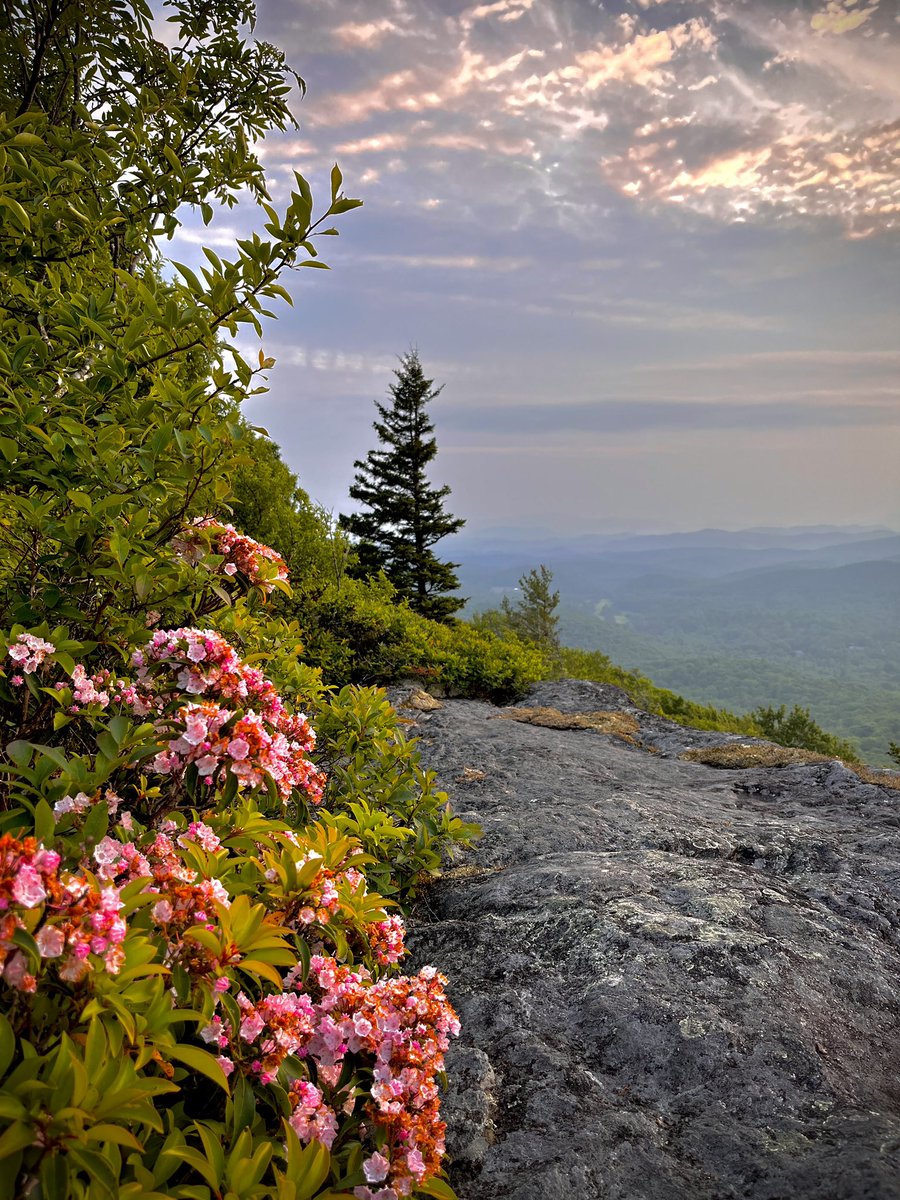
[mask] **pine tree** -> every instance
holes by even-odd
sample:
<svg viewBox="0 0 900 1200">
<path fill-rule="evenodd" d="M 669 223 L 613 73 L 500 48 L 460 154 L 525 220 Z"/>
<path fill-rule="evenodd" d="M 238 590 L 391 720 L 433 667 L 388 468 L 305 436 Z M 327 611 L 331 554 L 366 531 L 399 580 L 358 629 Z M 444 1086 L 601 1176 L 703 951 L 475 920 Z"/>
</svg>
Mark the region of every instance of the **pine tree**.
<svg viewBox="0 0 900 1200">
<path fill-rule="evenodd" d="M 433 426 L 425 407 L 443 391 L 424 376 L 417 352 L 413 349 L 401 357 L 395 383 L 390 386 L 391 404 L 375 403 L 380 419 L 372 424 L 384 449 L 371 450 L 365 459 L 354 462 L 356 473 L 349 495 L 364 508 L 351 515 L 341 515 L 340 524 L 359 541 L 359 574 L 369 575 L 382 570 L 400 594 L 420 615 L 444 621 L 465 604 L 465 600 L 449 594 L 459 586 L 454 570 L 459 564 L 440 561 L 430 548 L 444 537 L 460 529 L 466 522 L 445 512 L 444 501 L 451 488 L 430 485 L 425 470 L 438 451 Z"/>
<path fill-rule="evenodd" d="M 519 637 L 537 644 L 547 651 L 553 652 L 559 649 L 558 620 L 556 612 L 560 597 L 559 591 L 550 592 L 554 573 L 542 563 L 537 569 L 533 569 L 521 577 L 518 585 L 522 593 L 514 607 L 505 596 L 500 608 L 507 624 Z"/>
</svg>

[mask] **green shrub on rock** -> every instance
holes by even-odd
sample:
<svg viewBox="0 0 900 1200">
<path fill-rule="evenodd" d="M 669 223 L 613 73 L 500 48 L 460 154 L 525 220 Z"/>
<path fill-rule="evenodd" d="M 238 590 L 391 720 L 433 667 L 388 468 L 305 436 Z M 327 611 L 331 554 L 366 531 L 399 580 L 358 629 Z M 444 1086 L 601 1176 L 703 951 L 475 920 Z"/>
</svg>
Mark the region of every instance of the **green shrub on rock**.
<svg viewBox="0 0 900 1200">
<path fill-rule="evenodd" d="M 303 635 L 306 661 L 320 668 L 325 683 L 387 684 L 412 677 L 448 693 L 504 703 L 520 696 L 547 670 L 540 648 L 513 637 L 503 639 L 458 620 L 448 624 L 421 617 L 396 599 L 391 585 L 383 576 L 365 580 L 344 579 L 340 585 L 330 585 L 313 597 L 299 597 L 293 610 Z"/>
<path fill-rule="evenodd" d="M 327 771 L 324 820 L 340 830 L 352 833 L 374 860 L 366 872 L 385 896 L 398 891 L 412 897 L 423 880 L 438 873 L 443 858 L 471 841 L 479 829 L 462 821 L 449 809 L 447 794 L 436 789 L 434 772 L 423 769 L 415 744 L 402 733 L 402 722 L 380 689 L 346 686 L 335 695 L 324 696 L 317 707 L 315 722 L 319 739 L 317 760 Z"/>
</svg>

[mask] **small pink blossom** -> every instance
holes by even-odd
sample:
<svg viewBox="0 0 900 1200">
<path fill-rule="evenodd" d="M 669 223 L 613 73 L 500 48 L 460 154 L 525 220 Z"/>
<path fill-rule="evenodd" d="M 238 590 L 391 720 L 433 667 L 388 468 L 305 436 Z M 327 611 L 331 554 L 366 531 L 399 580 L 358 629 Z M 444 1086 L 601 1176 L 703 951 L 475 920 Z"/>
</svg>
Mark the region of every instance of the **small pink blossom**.
<svg viewBox="0 0 900 1200">
<path fill-rule="evenodd" d="M 65 937 L 61 930 L 53 926 L 44 926 L 36 935 L 35 940 L 42 958 L 56 958 L 62 954 L 65 946 Z"/>
<path fill-rule="evenodd" d="M 372 1156 L 363 1162 L 363 1169 L 366 1179 L 370 1183 L 378 1183 L 383 1181 L 387 1177 L 390 1166 L 389 1160 L 377 1151 Z"/>
<path fill-rule="evenodd" d="M 28 865 L 21 865 L 12 885 L 12 894 L 14 899 L 25 908 L 32 908 L 46 900 L 46 892 L 41 877 L 35 869 Z"/>
<path fill-rule="evenodd" d="M 228 744 L 228 751 L 231 757 L 236 760 L 241 760 L 246 759 L 249 749 L 249 744 L 244 737 L 232 738 Z"/>
</svg>

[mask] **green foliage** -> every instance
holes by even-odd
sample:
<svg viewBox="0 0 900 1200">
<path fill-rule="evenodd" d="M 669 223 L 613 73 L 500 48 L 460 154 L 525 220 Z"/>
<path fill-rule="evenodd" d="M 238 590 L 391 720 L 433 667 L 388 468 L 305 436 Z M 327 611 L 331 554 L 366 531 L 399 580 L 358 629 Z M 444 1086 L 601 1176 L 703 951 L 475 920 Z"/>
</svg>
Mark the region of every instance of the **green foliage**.
<svg viewBox="0 0 900 1200">
<path fill-rule="evenodd" d="M 750 715 L 760 729 L 763 736 L 783 746 L 806 749 L 849 761 L 858 761 L 859 753 L 855 745 L 850 741 L 826 732 L 811 718 L 809 710 L 796 705 L 788 712 L 785 705 L 775 708 L 771 706 L 757 708 Z"/>
<path fill-rule="evenodd" d="M 895 604 L 897 563 L 875 562 L 828 570 L 805 568 L 745 572 L 727 579 L 667 578 L 653 582 L 610 585 L 615 619 L 609 609 L 597 620 L 594 597 L 580 609 L 562 602 L 561 631 L 565 644 L 591 649 L 600 646 L 615 662 L 628 664 L 662 685 L 686 696 L 735 711 L 748 711 L 770 704 L 807 707 L 819 726 L 856 744 L 865 762 L 889 764 L 885 746 L 896 736 L 896 714 L 900 709 L 900 628 Z"/>
<path fill-rule="evenodd" d="M 311 501 L 295 475 L 283 461 L 276 443 L 248 428 L 237 448 L 238 452 L 231 478 L 232 495 L 230 505 L 235 525 L 250 536 L 274 548 L 281 554 L 288 566 L 294 590 L 299 591 L 341 580 L 350 552 L 349 541 L 341 531 L 335 528 L 327 513 Z"/>
<path fill-rule="evenodd" d="M 548 664 L 540 649 L 513 637 L 501 639 L 459 621 L 442 638 L 436 633 L 433 648 L 437 660 L 437 678 L 450 694 L 485 699 L 498 704 L 508 703 L 522 696 L 533 683 L 547 674 Z"/>
<path fill-rule="evenodd" d="M 295 597 L 295 610 L 304 635 L 304 660 L 320 669 L 326 684 L 386 684 L 411 677 L 448 692 L 503 703 L 522 695 L 547 670 L 541 651 L 512 637 L 503 639 L 462 622 L 447 624 L 421 617 L 402 602 L 397 602 L 392 585 L 383 577 L 366 580 L 345 579 L 341 585 L 329 585 L 320 594 Z"/>
<path fill-rule="evenodd" d="M 334 970 L 366 997 L 404 997 L 425 981 L 395 975 L 402 951 L 387 899 L 365 883 L 369 867 L 400 902 L 454 842 L 470 838 L 379 703 L 363 698 L 324 700 L 320 673 L 303 660 L 301 629 L 290 609 L 263 608 L 273 595 L 290 593 L 269 551 L 252 570 L 226 558 L 212 526 L 192 523 L 228 505 L 234 473 L 244 480 L 234 508 L 265 515 L 247 465 L 262 461 L 255 483 L 288 489 L 286 513 L 272 529 L 292 557 L 309 562 L 302 584 L 331 578 L 327 552 L 312 562 L 326 525 L 275 455 L 236 414 L 272 360 L 247 361 L 228 340 L 260 327 L 272 300 L 289 298 L 278 277 L 286 267 L 321 266 L 312 239 L 322 222 L 353 208 L 335 167 L 327 212 L 317 220 L 302 176 L 281 214 L 271 207 L 251 142 L 266 129 L 288 127 L 291 75 L 279 50 L 246 37 L 254 6 L 244 0 L 173 0 L 171 37 L 156 41 L 144 0 L 10 2 L 0 17 L 0 574 L 0 1000 L 0 1200 L 125 1200 L 156 1197 L 333 1200 L 364 1184 L 363 1156 L 393 1143 L 372 1101 L 374 1050 L 344 1054 L 337 1071 L 315 1051 L 281 1054 L 243 1025 L 272 999 L 323 996 Z M 159 259 L 159 239 L 176 231 L 184 204 L 196 205 L 207 223 L 241 192 L 259 201 L 266 223 L 226 260 L 209 251 L 200 272 Z M 316 817 L 318 774 L 304 756 L 310 739 L 299 705 L 321 706 L 334 761 L 329 810 Z M 191 658 L 174 661 L 175 628 L 204 622 L 240 649 L 238 665 L 208 670 L 218 635 L 197 631 Z M 318 1138 L 297 1121 L 300 1083 L 335 1125 Z M 426 1121 L 418 1142 L 432 1156 L 422 1194 L 447 1195 Z M 141 693 L 151 661 L 169 680 L 157 693 Z M 434 1019 L 450 1019 L 434 991 Z M 403 857 L 396 876 L 389 863 L 397 845 Z M 242 553 L 268 550 L 243 538 Z M 361 730 L 355 743 L 340 722 Z"/>
<path fill-rule="evenodd" d="M 155 268 L 154 235 L 174 232 L 180 205 L 228 202 L 241 187 L 264 197 L 262 174 L 246 140 L 262 128 L 288 124 L 286 67 L 278 50 L 242 40 L 238 23 L 251 15 L 251 6 L 174 6 L 180 41 L 171 51 L 151 38 L 148 12 L 120 4 L 7 7 L 15 30 L 5 75 L 6 112 L 0 116 L 0 200 L 7 210 L 0 237 L 0 384 L 3 400 L 0 410 L 0 608 L 25 624 L 64 619 L 76 640 L 135 641 L 148 612 L 186 608 L 201 617 L 190 571 L 158 554 L 191 513 L 214 507 L 230 493 L 226 465 L 248 430 L 229 415 L 271 361 L 251 365 L 220 337 L 259 327 L 269 301 L 288 296 L 277 277 L 287 266 L 320 265 L 311 238 L 321 221 L 355 204 L 340 197 L 338 172 L 330 208 L 315 222 L 308 185 L 300 178 L 282 216 L 263 200 L 268 238 L 245 239 L 230 262 L 210 252 L 200 276 L 176 263 L 179 277 L 164 280 Z M 51 95 L 72 95 L 64 120 L 55 108 L 32 107 Z M 197 371 L 201 351 L 209 373 Z"/>
<path fill-rule="evenodd" d="M 417 353 L 412 350 L 401 358 L 396 383 L 390 386 L 391 406 L 375 402 L 380 418 L 373 426 L 384 449 L 370 451 L 366 459 L 355 461 L 356 475 L 349 495 L 364 507 L 361 512 L 341 516 L 340 524 L 359 541 L 359 573 L 372 576 L 382 570 L 398 592 L 419 615 L 444 621 L 465 604 L 465 600 L 448 594 L 458 587 L 453 564 L 439 561 L 430 547 L 465 524 L 464 520 L 449 516 L 444 510 L 444 499 L 450 492 L 450 487 L 434 488 L 427 479 L 427 467 L 438 451 L 426 405 L 440 394 L 441 388 L 433 389 L 433 381 L 425 378 Z"/>
<path fill-rule="evenodd" d="M 559 649 L 558 616 L 556 612 L 561 595 L 558 590 L 551 592 L 553 573 L 542 563 L 537 569 L 533 569 L 521 576 L 518 583 L 521 595 L 513 606 L 505 596 L 501 605 L 501 612 L 509 628 L 522 639 L 536 644 L 548 653 L 553 653 Z"/>
<path fill-rule="evenodd" d="M 762 733 L 752 717 L 689 701 L 673 692 L 659 687 L 639 673 L 615 666 L 607 656 L 598 651 L 589 651 L 563 647 L 559 653 L 564 676 L 619 686 L 630 695 L 635 704 L 649 712 L 666 717 L 681 724 L 700 729 L 742 733 L 758 737 Z"/>
<path fill-rule="evenodd" d="M 900 767 L 900 744 L 891 741 L 888 748 L 888 756 L 896 766 Z"/>
<path fill-rule="evenodd" d="M 414 896 L 421 884 L 438 873 L 443 857 L 453 854 L 459 846 L 468 845 L 479 830 L 451 813 L 445 793 L 435 789 L 435 772 L 423 770 L 415 742 L 404 737 L 402 722 L 380 689 L 345 686 L 336 694 L 323 697 L 316 709 L 315 723 L 318 735 L 318 761 L 328 770 L 325 822 L 357 838 L 374 861 L 366 871 L 382 894 Z"/>
</svg>

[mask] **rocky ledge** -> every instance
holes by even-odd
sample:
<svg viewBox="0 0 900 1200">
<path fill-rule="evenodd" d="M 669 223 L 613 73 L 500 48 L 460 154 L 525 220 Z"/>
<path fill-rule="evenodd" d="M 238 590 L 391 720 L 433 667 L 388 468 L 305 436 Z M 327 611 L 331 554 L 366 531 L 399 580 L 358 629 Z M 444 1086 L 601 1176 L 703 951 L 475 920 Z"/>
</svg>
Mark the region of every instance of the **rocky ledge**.
<svg viewBox="0 0 900 1200">
<path fill-rule="evenodd" d="M 641 712 L 615 687 L 567 682 L 539 685 L 517 711 L 454 699 L 433 710 L 408 709 L 427 765 L 435 769 L 461 815 L 481 822 L 485 837 L 429 890 L 413 922 L 413 954 L 446 972 L 464 1029 L 447 1062 L 451 1085 L 445 1101 L 453 1185 L 464 1200 L 896 1200 L 900 1187 L 900 792 L 866 782 L 835 761 L 796 762 L 756 755 L 745 739 L 689 730 Z"/>
</svg>

